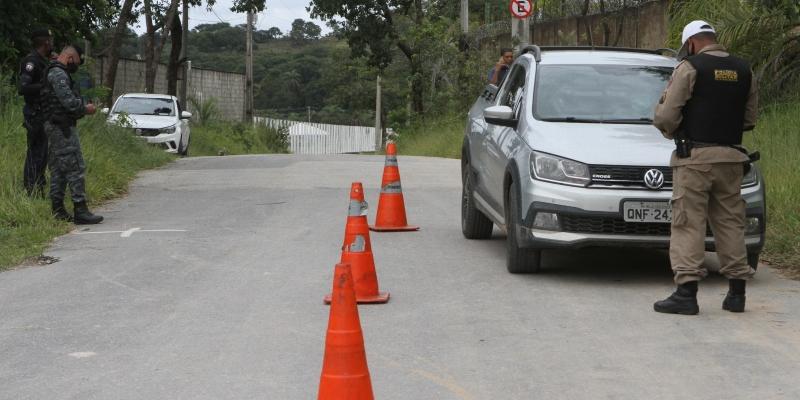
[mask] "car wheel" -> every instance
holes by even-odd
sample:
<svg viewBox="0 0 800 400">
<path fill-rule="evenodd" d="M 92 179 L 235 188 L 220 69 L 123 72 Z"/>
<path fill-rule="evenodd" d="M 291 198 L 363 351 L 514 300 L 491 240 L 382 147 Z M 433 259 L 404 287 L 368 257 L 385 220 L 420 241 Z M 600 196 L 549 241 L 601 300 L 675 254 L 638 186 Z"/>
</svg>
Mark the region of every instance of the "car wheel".
<svg viewBox="0 0 800 400">
<path fill-rule="evenodd" d="M 473 193 L 472 175 L 469 171 L 469 165 L 467 163 L 463 169 L 462 186 L 461 215 L 462 235 L 468 239 L 487 239 L 491 237 L 493 226 L 492 221 L 476 208 Z"/>
<path fill-rule="evenodd" d="M 540 271 L 541 257 L 541 250 L 528 248 L 521 248 L 518 243 L 518 238 L 517 236 L 520 218 L 519 215 L 519 204 L 520 200 L 517 194 L 517 184 L 512 181 L 507 194 L 506 220 L 507 234 L 507 271 L 513 274 L 530 273 L 536 273 Z"/>
<path fill-rule="evenodd" d="M 182 156 L 186 156 L 188 155 L 189 147 L 191 139 L 191 135 L 187 140 L 186 142 L 186 146 L 184 147 L 183 148 L 182 143 L 183 142 L 181 139 L 181 146 L 178 151 L 178 153 Z"/>
<path fill-rule="evenodd" d="M 758 265 L 760 256 L 760 252 L 757 252 L 753 253 L 748 253 L 747 255 L 747 259 L 749 266 L 755 270 L 759 269 L 758 268 Z"/>
</svg>

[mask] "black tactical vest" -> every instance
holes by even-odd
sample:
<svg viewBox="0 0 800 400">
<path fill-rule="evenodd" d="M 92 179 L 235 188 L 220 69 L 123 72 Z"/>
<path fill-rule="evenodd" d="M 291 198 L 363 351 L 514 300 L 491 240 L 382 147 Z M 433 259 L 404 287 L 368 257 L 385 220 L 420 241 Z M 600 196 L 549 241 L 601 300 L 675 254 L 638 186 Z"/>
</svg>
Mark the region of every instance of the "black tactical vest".
<svg viewBox="0 0 800 400">
<path fill-rule="evenodd" d="M 76 95 L 79 95 L 72 80 L 71 75 L 66 71 L 66 67 L 62 64 L 54 61 L 48 67 L 45 71 L 45 84 L 42 93 L 42 113 L 45 118 L 60 124 L 74 125 L 79 116 L 73 116 L 61 103 L 52 86 L 47 77 L 52 68 L 58 68 L 63 69 L 69 81 L 69 86 Z"/>
<path fill-rule="evenodd" d="M 698 71 L 691 99 L 687 102 L 682 111 L 683 117 L 681 127 L 688 139 L 696 142 L 741 145 L 743 130 L 745 110 L 752 79 L 751 69 L 746 61 L 733 56 L 719 57 L 702 53 L 685 59 Z"/>
<path fill-rule="evenodd" d="M 34 50 L 23 59 L 20 66 L 21 71 L 28 63 L 32 63 L 34 66 L 33 70 L 28 72 L 32 79 L 32 83 L 42 84 L 42 89 L 46 83 L 46 73 L 48 66 L 48 60 L 41 56 L 38 52 Z M 39 96 L 31 95 L 23 95 L 26 104 L 36 109 L 38 109 L 41 105 L 41 90 Z"/>
</svg>

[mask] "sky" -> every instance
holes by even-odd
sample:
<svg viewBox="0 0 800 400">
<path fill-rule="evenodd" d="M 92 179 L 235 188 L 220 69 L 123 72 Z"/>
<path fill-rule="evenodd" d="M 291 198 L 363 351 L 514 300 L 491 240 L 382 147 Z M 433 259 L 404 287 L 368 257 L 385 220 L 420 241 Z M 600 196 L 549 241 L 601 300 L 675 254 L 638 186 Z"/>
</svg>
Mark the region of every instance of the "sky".
<svg viewBox="0 0 800 400">
<path fill-rule="evenodd" d="M 256 30 L 265 30 L 274 26 L 279 28 L 284 34 L 291 30 L 291 24 L 295 19 L 300 18 L 307 21 L 312 20 L 306 8 L 309 2 L 308 0 L 266 0 L 267 9 L 257 15 Z M 217 23 L 221 21 L 236 25 L 246 23 L 246 13 L 237 14 L 230 11 L 232 0 L 217 0 L 212 12 L 207 10 L 205 6 L 189 8 L 189 29 L 201 24 Z M 138 26 L 133 27 L 137 34 L 142 35 L 145 31 L 143 16 L 138 22 Z M 322 21 L 313 20 L 318 25 L 322 28 L 323 35 L 331 31 Z"/>
</svg>

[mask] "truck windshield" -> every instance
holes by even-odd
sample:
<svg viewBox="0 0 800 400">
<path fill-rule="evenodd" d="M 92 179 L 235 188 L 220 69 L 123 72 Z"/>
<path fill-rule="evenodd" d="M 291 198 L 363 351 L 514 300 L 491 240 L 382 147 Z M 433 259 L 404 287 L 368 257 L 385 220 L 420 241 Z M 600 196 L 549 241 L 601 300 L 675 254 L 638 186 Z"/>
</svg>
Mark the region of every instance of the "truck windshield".
<svg viewBox="0 0 800 400">
<path fill-rule="evenodd" d="M 608 65 L 541 65 L 538 70 L 533 111 L 535 118 L 543 121 L 605 123 L 628 123 L 651 124 L 655 106 L 672 73 L 671 67 Z"/>
</svg>

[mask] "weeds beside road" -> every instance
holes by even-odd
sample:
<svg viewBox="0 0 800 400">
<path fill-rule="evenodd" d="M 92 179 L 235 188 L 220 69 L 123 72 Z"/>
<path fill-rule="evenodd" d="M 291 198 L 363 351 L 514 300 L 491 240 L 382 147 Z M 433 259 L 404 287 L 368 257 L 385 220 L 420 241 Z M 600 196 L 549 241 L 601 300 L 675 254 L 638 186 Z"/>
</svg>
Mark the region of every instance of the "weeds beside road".
<svg viewBox="0 0 800 400">
<path fill-rule="evenodd" d="M 51 216 L 49 199 L 30 199 L 22 187 L 22 172 L 26 149 L 26 133 L 22 125 L 21 105 L 17 102 L 5 103 L 0 110 L 0 185 L 0 270 L 14 266 L 27 259 L 39 255 L 54 237 L 66 233 L 72 225 L 58 221 Z M 149 146 L 123 129 L 107 126 L 103 115 L 83 117 L 78 126 L 83 154 L 87 165 L 86 180 L 87 193 L 91 203 L 97 204 L 125 193 L 129 182 L 142 170 L 162 166 L 175 158 L 156 147 Z"/>
<path fill-rule="evenodd" d="M 22 125 L 21 103 L 12 101 L 0 107 L 0 270 L 9 268 L 38 255 L 47 247 L 52 239 L 69 231 L 71 224 L 58 221 L 51 216 L 49 199 L 29 199 L 22 187 L 22 176 L 26 147 L 26 133 Z M 84 117 L 78 127 L 84 157 L 87 165 L 86 180 L 87 191 L 90 201 L 95 205 L 124 194 L 130 181 L 142 170 L 156 168 L 174 160 L 175 156 L 164 152 L 160 147 L 148 145 L 125 129 L 107 126 L 104 114 Z M 193 126 L 190 155 L 244 154 L 286 152 L 285 136 L 281 132 L 263 127 L 249 127 L 240 123 L 211 122 L 203 126 Z"/>
<path fill-rule="evenodd" d="M 189 156 L 207 156 L 253 154 L 276 153 L 288 153 L 288 139 L 285 131 L 270 128 L 264 125 L 252 126 L 242 123 L 234 123 L 214 121 L 203 125 L 192 126 L 191 145 L 189 151 Z"/>
<path fill-rule="evenodd" d="M 790 267 L 796 272 L 800 272 L 800 101 L 772 105 L 763 111 L 755 131 L 745 135 L 747 148 L 761 151 L 761 160 L 758 164 L 764 175 L 766 185 L 768 210 L 767 221 L 767 235 L 766 250 L 764 259 L 778 266 Z"/>
<path fill-rule="evenodd" d="M 761 151 L 761 159 L 758 163 L 766 183 L 768 211 L 768 221 L 766 246 L 762 259 L 774 265 L 800 272 L 800 100 L 771 106 L 762 111 L 756 130 L 752 133 L 745 133 L 745 144 L 749 149 Z M 464 116 L 449 115 L 418 122 L 405 129 L 400 129 L 399 150 L 400 154 L 460 158 L 460 154 L 466 120 Z"/>
</svg>

